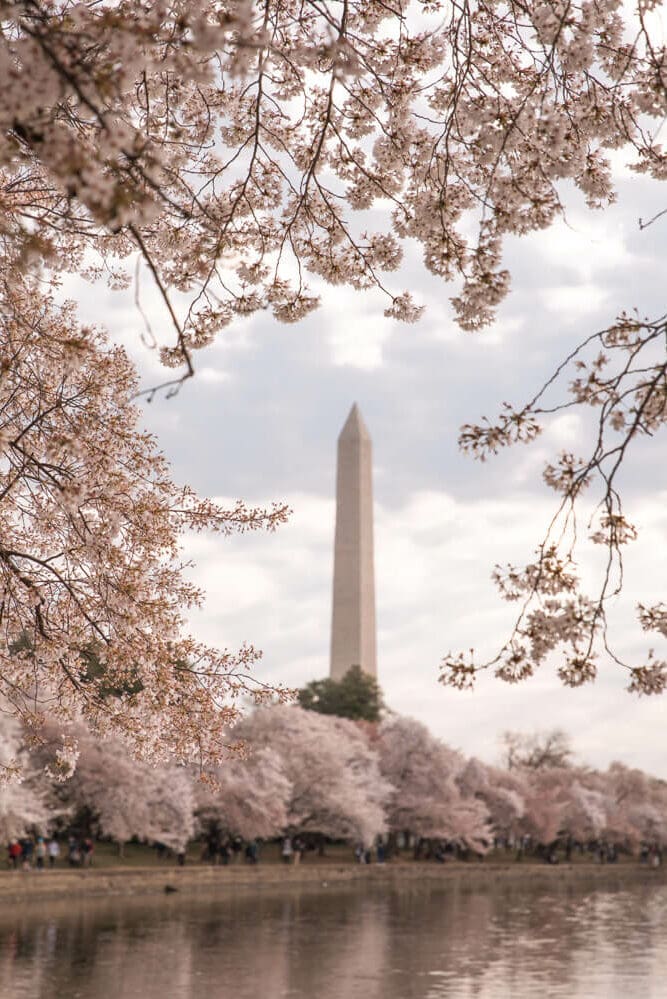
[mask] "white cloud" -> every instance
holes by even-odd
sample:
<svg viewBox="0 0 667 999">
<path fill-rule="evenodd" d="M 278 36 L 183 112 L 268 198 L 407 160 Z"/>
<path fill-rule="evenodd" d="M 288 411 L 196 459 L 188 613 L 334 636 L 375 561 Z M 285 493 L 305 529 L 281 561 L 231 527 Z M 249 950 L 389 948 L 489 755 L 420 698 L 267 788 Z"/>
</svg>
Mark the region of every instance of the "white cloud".
<svg viewBox="0 0 667 999">
<path fill-rule="evenodd" d="M 567 323 L 575 323 L 583 317 L 592 316 L 599 312 L 609 299 L 610 291 L 600 285 L 589 283 L 583 283 L 576 285 L 560 285 L 544 289 L 542 293 L 542 299 L 547 309 L 558 317 L 559 321 Z"/>
<path fill-rule="evenodd" d="M 219 368 L 208 366 L 204 366 L 197 369 L 197 376 L 199 380 L 207 384 L 211 384 L 215 385 L 224 383 L 230 380 L 230 373 Z"/>
<path fill-rule="evenodd" d="M 556 448 L 570 447 L 581 442 L 583 426 L 583 420 L 578 412 L 566 412 L 557 416 L 548 423 L 545 430 L 544 437 Z"/>
<path fill-rule="evenodd" d="M 628 223 L 618 218 L 613 222 L 608 213 L 592 212 L 585 214 L 574 212 L 568 215 L 567 221 L 560 221 L 536 238 L 537 248 L 548 264 L 559 271 L 568 273 L 568 280 L 590 282 L 594 274 L 600 276 L 605 272 L 628 267 L 632 260 L 626 244 Z"/>
<path fill-rule="evenodd" d="M 338 291 L 334 308 L 331 310 L 326 327 L 326 338 L 330 352 L 331 360 L 334 365 L 355 367 L 367 371 L 374 371 L 383 365 L 383 347 L 391 335 L 391 324 L 383 315 L 382 308 L 372 312 L 367 308 L 359 309 L 362 301 L 358 295 Z"/>
<path fill-rule="evenodd" d="M 445 653 L 475 647 L 481 655 L 491 656 L 509 635 L 517 606 L 501 602 L 489 577 L 493 564 L 509 561 L 519 565 L 531 555 L 553 510 L 553 502 L 524 492 L 470 502 L 457 501 L 449 494 L 431 490 L 415 493 L 397 510 L 376 506 L 376 560 L 379 676 L 390 707 L 423 719 L 433 731 L 468 753 L 494 759 L 498 732 L 508 728 L 533 729 L 561 726 L 571 733 L 576 747 L 592 764 L 604 765 L 616 756 L 667 776 L 661 746 L 667 704 L 631 697 L 622 689 L 627 681 L 622 671 L 608 662 L 595 686 L 579 691 L 563 689 L 550 666 L 526 684 L 509 687 L 489 675 L 482 677 L 474 695 L 450 691 L 437 684 L 438 663 Z M 265 660 L 258 672 L 267 679 L 297 685 L 328 673 L 334 503 L 328 498 L 302 493 L 287 498 L 295 512 L 291 524 L 271 536 L 194 539 L 190 552 L 199 562 L 194 578 L 211 590 L 206 609 L 194 616 L 193 624 L 202 638 L 231 648 L 248 639 L 264 649 Z M 667 540 L 667 516 L 659 499 L 638 509 L 644 533 L 628 560 L 628 591 L 614 613 L 619 651 L 643 656 L 648 643 L 634 620 L 634 599 L 658 599 L 660 556 Z"/>
</svg>

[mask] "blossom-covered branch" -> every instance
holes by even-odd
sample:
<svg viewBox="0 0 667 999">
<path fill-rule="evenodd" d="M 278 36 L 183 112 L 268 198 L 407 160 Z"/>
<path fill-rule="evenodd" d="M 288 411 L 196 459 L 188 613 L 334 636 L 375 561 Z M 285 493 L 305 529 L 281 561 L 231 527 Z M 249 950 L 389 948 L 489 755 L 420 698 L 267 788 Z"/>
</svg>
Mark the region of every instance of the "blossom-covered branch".
<svg viewBox="0 0 667 999">
<path fill-rule="evenodd" d="M 249 646 L 233 654 L 209 648 L 186 634 L 184 613 L 201 602 L 202 593 L 185 578 L 180 543 L 184 530 L 230 532 L 274 528 L 286 519 L 287 507 L 278 505 L 266 511 L 240 503 L 227 510 L 174 484 L 153 438 L 137 427 L 138 412 L 132 402 L 137 377 L 123 350 L 109 347 L 100 331 L 77 327 L 73 305 L 58 306 L 33 280 L 0 286 L 2 346 L 0 385 L 1 452 L 0 565 L 2 639 L 0 695 L 37 735 L 46 712 L 67 722 L 82 714 L 98 733 L 109 730 L 122 734 L 140 755 L 155 758 L 173 756 L 207 765 L 225 755 L 219 732 L 237 717 L 235 703 L 242 694 L 261 702 L 273 692 L 248 674 L 259 655 Z"/>
<path fill-rule="evenodd" d="M 307 287 L 307 273 L 357 288 L 380 288 L 388 295 L 387 314 L 411 322 L 421 313 L 407 291 L 386 286 L 382 274 L 398 269 L 405 239 L 421 243 L 426 269 L 461 286 L 453 301 L 462 327 L 474 330 L 489 323 L 510 282 L 501 260 L 504 237 L 546 228 L 563 212 L 560 184 L 572 180 L 593 207 L 614 199 L 608 152 L 628 143 L 635 150 L 635 169 L 664 178 L 666 156 L 651 132 L 665 114 L 664 52 L 651 33 L 652 4 L 642 0 L 634 14 L 621 10 L 620 0 L 468 3 L 344 0 L 328 3 L 263 0 L 180 0 L 100 2 L 1 0 L 0 61 L 3 79 L 0 150 L 5 231 L 23 260 L 38 259 L 53 267 L 100 269 L 136 250 L 143 256 L 164 300 L 177 340 L 163 349 L 163 360 L 191 374 L 191 350 L 206 344 L 233 319 L 268 307 L 280 321 L 296 322 L 318 305 L 318 295 Z M 183 314 L 170 299 L 174 290 L 190 297 Z M 94 247 L 97 262 L 83 254 Z"/>
<path fill-rule="evenodd" d="M 626 516 L 618 483 L 619 471 L 628 452 L 639 439 L 653 436 L 667 424 L 667 321 L 664 317 L 652 322 L 622 315 L 614 325 L 596 334 L 574 351 L 535 397 L 519 411 L 506 404 L 499 421 L 463 426 L 460 437 L 460 448 L 482 460 L 509 444 L 532 441 L 540 433 L 544 416 L 576 407 L 592 407 L 597 413 L 592 449 L 582 457 L 564 451 L 556 464 L 548 463 L 543 472 L 545 483 L 560 495 L 560 501 L 534 560 L 522 569 L 496 567 L 493 577 L 504 599 L 520 602 L 520 611 L 509 640 L 495 657 L 483 665 L 462 654 L 445 658 L 441 679 L 454 687 L 471 686 L 477 671 L 494 665 L 497 675 L 512 682 L 528 677 L 560 645 L 567 649 L 557 672 L 566 685 L 577 686 L 596 677 L 596 659 L 601 651 L 629 670 L 629 690 L 645 694 L 662 693 L 667 686 L 667 663 L 649 651 L 645 663 L 625 663 L 611 648 L 607 630 L 607 605 L 621 591 L 623 580 L 623 547 L 637 537 L 636 529 Z M 577 516 L 582 492 L 597 487 L 598 493 L 587 527 L 589 539 L 606 550 L 599 591 L 592 598 L 581 592 L 576 570 Z M 661 604 L 637 607 L 641 629 L 667 637 L 667 609 Z M 550 405 L 547 394 L 569 375 L 568 397 Z"/>
</svg>

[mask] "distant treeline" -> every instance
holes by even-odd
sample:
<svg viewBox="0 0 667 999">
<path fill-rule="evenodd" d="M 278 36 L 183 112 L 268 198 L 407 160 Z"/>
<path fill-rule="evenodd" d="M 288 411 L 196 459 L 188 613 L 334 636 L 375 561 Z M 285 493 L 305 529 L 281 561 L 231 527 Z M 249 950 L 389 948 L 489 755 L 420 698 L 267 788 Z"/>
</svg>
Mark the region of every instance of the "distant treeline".
<svg viewBox="0 0 667 999">
<path fill-rule="evenodd" d="M 532 739 L 508 735 L 505 740 L 506 766 L 492 766 L 457 752 L 433 736 L 421 722 L 393 714 L 378 722 L 356 721 L 294 706 L 279 705 L 257 709 L 233 731 L 234 741 L 244 740 L 246 758 L 234 755 L 211 776 L 171 764 L 156 766 L 131 758 L 122 743 L 100 739 L 81 726 L 70 729 L 67 753 L 78 742 L 78 760 L 74 774 L 62 780 L 57 765 L 60 729 L 46 727 L 41 745 L 24 746 L 19 725 L 5 717 L 0 737 L 2 761 L 6 768 L 21 767 L 23 781 L 5 783 L 0 794 L 0 833 L 6 842 L 27 835 L 92 835 L 122 844 L 132 839 L 161 844 L 179 853 L 195 837 L 250 841 L 287 836 L 330 838 L 368 846 L 380 836 L 391 846 L 399 840 L 423 842 L 426 856 L 439 844 L 483 854 L 499 841 L 550 850 L 556 842 L 600 843 L 631 851 L 667 843 L 667 783 L 617 762 L 604 771 L 572 765 L 569 749 L 558 732 Z"/>
</svg>

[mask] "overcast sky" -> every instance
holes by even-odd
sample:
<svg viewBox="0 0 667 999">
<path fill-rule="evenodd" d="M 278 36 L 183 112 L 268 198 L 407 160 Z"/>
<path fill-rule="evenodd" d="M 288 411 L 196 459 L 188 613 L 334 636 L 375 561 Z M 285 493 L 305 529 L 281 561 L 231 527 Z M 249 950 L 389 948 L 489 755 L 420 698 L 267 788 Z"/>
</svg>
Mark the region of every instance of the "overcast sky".
<svg viewBox="0 0 667 999">
<path fill-rule="evenodd" d="M 616 758 L 666 777 L 665 728 L 667 698 L 640 699 L 623 691 L 628 677 L 608 662 L 595 684 L 579 691 L 562 688 L 551 665 L 525 684 L 510 687 L 489 676 L 471 694 L 447 690 L 437 683 L 439 661 L 445 652 L 473 647 L 489 655 L 507 638 L 516 606 L 501 602 L 489 578 L 495 563 L 529 561 L 554 508 L 555 495 L 541 484 L 541 465 L 564 447 L 576 452 L 587 432 L 581 416 L 559 415 L 533 447 L 516 447 L 483 466 L 457 453 L 459 425 L 497 414 L 502 401 L 524 402 L 570 348 L 590 332 L 608 325 L 623 307 L 656 317 L 665 312 L 665 222 L 640 232 L 637 222 L 664 207 L 657 185 L 618 167 L 619 202 L 604 213 L 590 213 L 575 194 L 570 199 L 568 221 L 545 233 L 510 242 L 506 258 L 513 275 L 512 290 L 494 327 L 482 334 L 464 334 L 454 325 L 448 299 L 455 290 L 424 274 L 418 252 L 409 248 L 403 273 L 391 276 L 395 289 L 410 288 L 428 307 L 418 325 L 401 325 L 383 317 L 384 301 L 374 294 L 324 288 L 322 308 L 299 326 L 284 326 L 261 314 L 224 331 L 215 345 L 196 355 L 197 375 L 175 399 L 158 398 L 145 407 L 147 425 L 156 433 L 177 477 L 207 495 L 259 503 L 287 500 L 294 512 L 289 524 L 274 535 L 193 538 L 187 549 L 198 565 L 191 575 L 209 593 L 206 608 L 192 619 L 199 637 L 231 649 L 248 640 L 264 651 L 260 677 L 297 686 L 327 675 L 331 605 L 336 438 L 354 400 L 359 404 L 374 444 L 376 586 L 379 678 L 389 707 L 420 719 L 449 744 L 490 761 L 498 759 L 498 734 L 507 729 L 534 730 L 561 727 L 570 734 L 579 759 L 601 767 Z M 664 432 L 628 461 L 623 478 L 629 515 L 642 533 L 627 555 L 625 591 L 611 612 L 616 646 L 633 661 L 643 661 L 650 643 L 665 657 L 665 642 L 642 635 L 634 618 L 634 604 L 666 598 L 667 464 Z M 147 386 L 161 378 L 156 359 L 140 342 L 141 323 L 130 293 L 111 292 L 101 287 L 76 289 L 85 317 L 104 323 L 131 348 Z M 144 293 L 156 328 L 170 329 L 148 290 Z M 585 572 L 594 572 L 595 552 L 584 555 Z"/>
</svg>

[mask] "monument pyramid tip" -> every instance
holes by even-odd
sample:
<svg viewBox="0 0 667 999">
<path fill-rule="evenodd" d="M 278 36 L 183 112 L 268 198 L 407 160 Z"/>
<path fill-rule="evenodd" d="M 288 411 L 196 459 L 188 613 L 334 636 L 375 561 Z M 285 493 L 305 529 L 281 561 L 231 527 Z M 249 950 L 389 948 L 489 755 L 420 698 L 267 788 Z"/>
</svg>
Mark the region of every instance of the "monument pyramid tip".
<svg viewBox="0 0 667 999">
<path fill-rule="evenodd" d="M 339 439 L 344 438 L 357 438 L 370 440 L 370 435 L 362 417 L 357 403 L 355 402 L 352 406 L 346 421 L 341 431 Z"/>
</svg>

